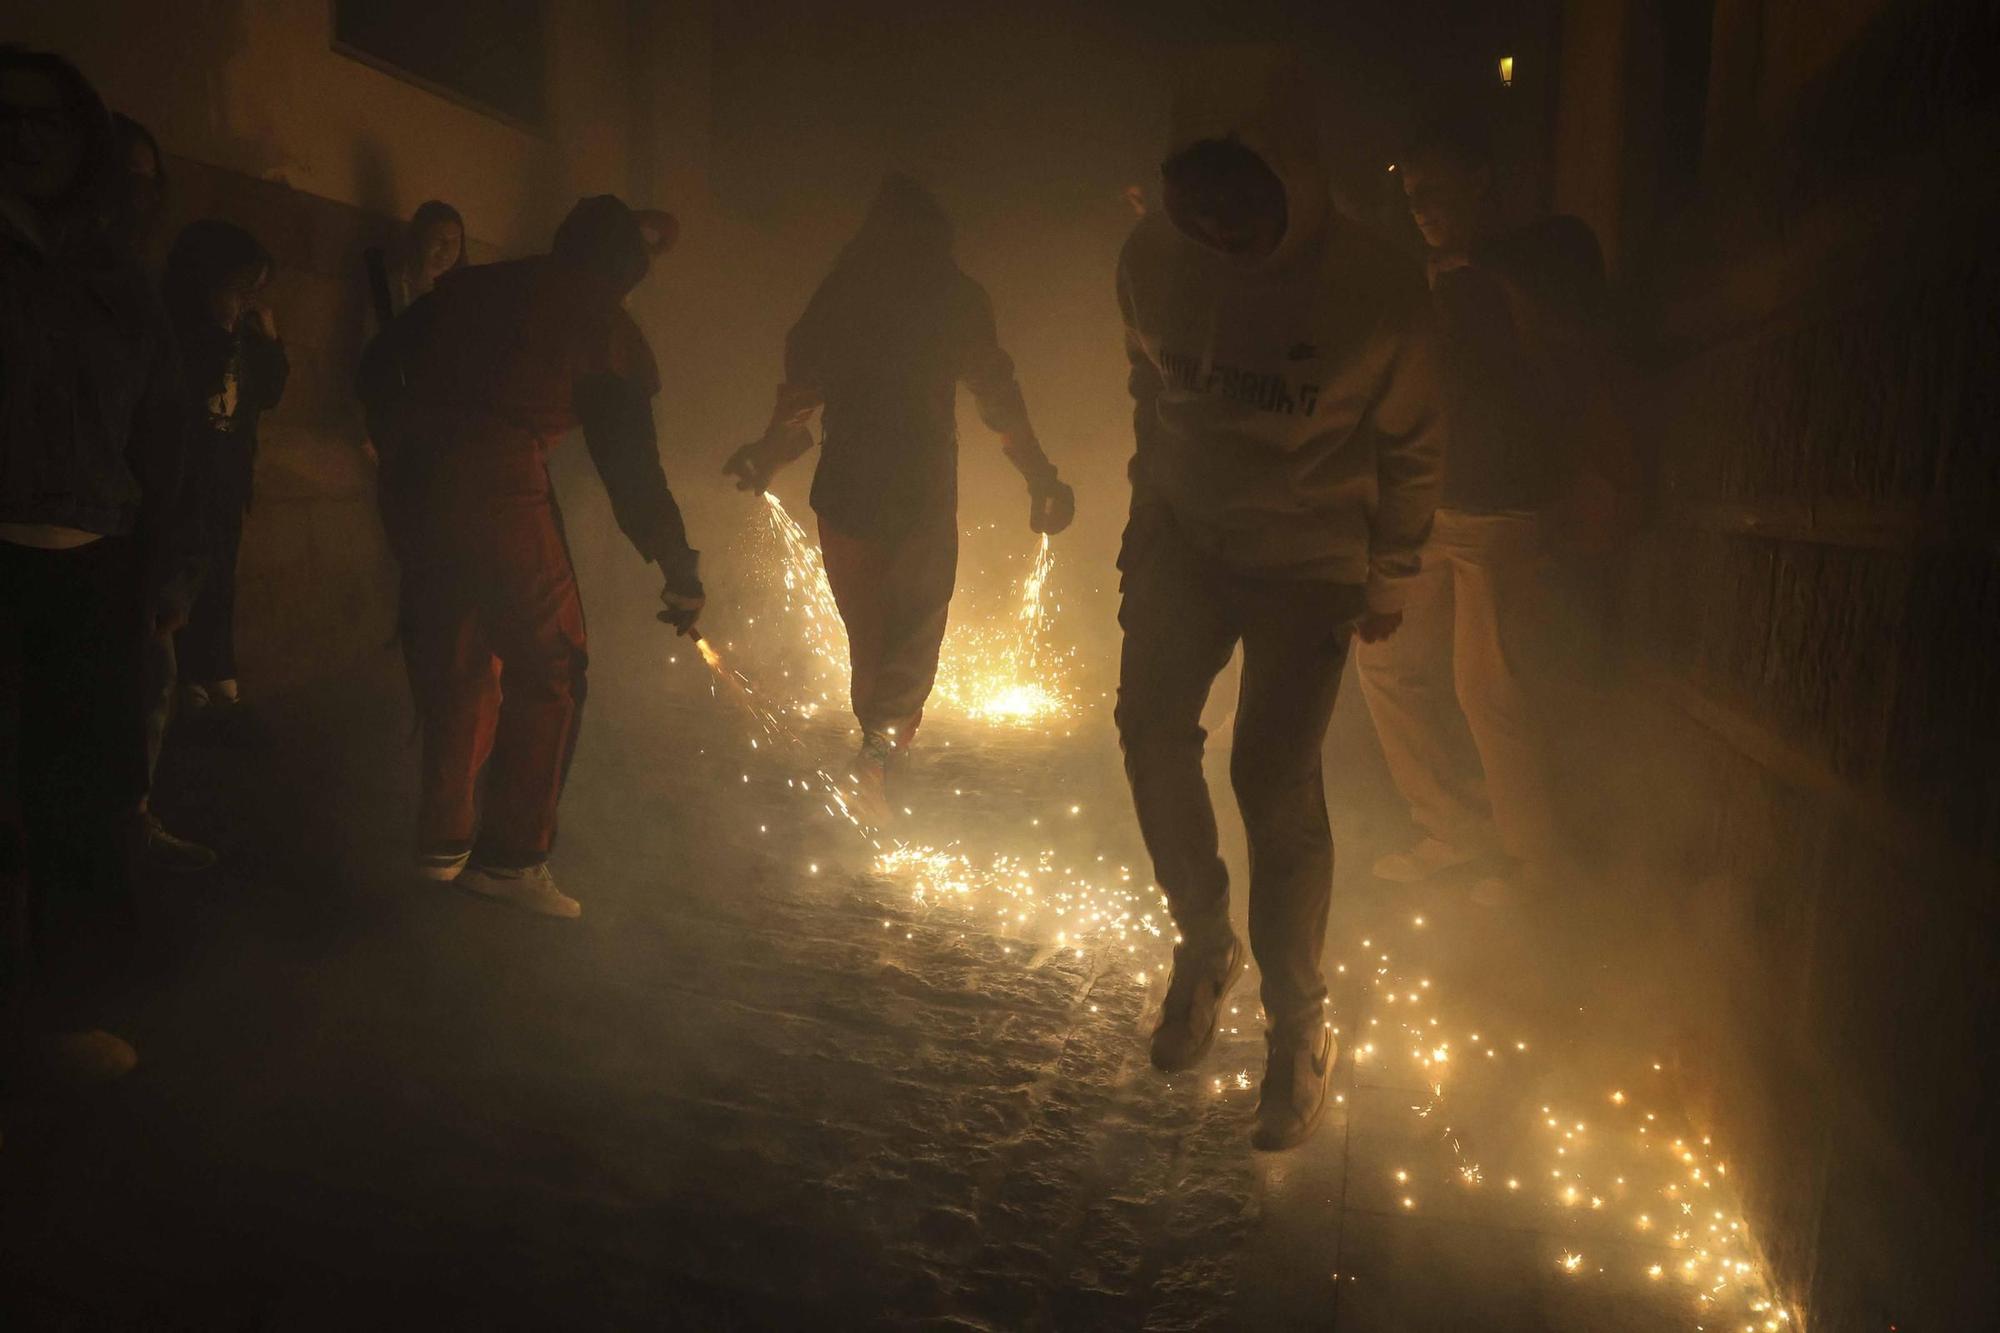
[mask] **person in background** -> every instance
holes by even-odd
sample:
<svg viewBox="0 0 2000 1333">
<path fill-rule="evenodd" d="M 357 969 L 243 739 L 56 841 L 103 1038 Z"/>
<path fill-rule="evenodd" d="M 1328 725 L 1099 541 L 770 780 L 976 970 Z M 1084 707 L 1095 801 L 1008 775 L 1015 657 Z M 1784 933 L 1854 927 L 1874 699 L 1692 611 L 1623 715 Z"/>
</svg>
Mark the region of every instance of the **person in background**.
<svg viewBox="0 0 2000 1333">
<path fill-rule="evenodd" d="M 137 848 L 136 809 L 146 790 L 141 645 L 182 622 L 199 563 L 196 527 L 179 496 L 187 420 L 168 336 L 145 278 L 125 251 L 119 227 L 126 186 L 109 115 L 87 80 L 59 56 L 0 46 L 0 884 L 26 907 L 0 916 L 27 928 L 0 956 L 0 988 L 13 1008 L 7 1035 L 19 1053 L 78 1077 L 115 1077 L 137 1062 L 131 1044 L 109 1032 L 128 931 L 131 859 Z"/>
<path fill-rule="evenodd" d="M 885 812 L 888 772 L 912 742 L 933 685 L 955 581 L 958 548 L 956 390 L 961 381 L 971 389 L 982 419 L 1028 484 L 1032 530 L 1059 534 L 1074 517 L 1074 496 L 1036 440 L 1011 359 L 998 341 L 989 297 L 955 264 L 951 223 L 930 191 L 906 176 L 886 177 L 866 217 L 786 340 L 785 375 L 765 436 L 735 452 L 725 466 L 742 490 L 763 493 L 778 470 L 811 448 L 810 416 L 823 408 L 824 444 L 811 491 L 828 579 L 849 637 L 852 706 L 863 732 L 857 775 L 871 815 Z"/>
<path fill-rule="evenodd" d="M 417 206 L 398 245 L 390 273 L 392 314 L 399 314 L 432 289 L 442 276 L 467 264 L 465 227 L 458 209 L 440 200 L 429 200 Z"/>
<path fill-rule="evenodd" d="M 148 635 L 144 651 L 144 675 L 148 793 L 139 802 L 147 861 L 166 870 L 202 870 L 214 864 L 214 851 L 167 829 L 152 807 L 151 793 L 172 714 L 177 682 L 174 634 Z M 153 135 L 145 126 L 125 114 L 113 112 L 112 119 L 116 157 L 125 172 L 125 189 L 114 225 L 122 246 L 134 262 L 150 269 L 166 208 L 168 185 L 163 155 Z"/>
<path fill-rule="evenodd" d="M 241 703 L 234 648 L 236 574 L 244 520 L 251 505 L 259 418 L 280 401 L 289 373 L 288 360 L 264 295 L 274 268 L 270 255 L 250 233 L 233 223 L 210 219 L 192 223 L 179 234 L 167 260 L 162 291 L 195 418 L 186 485 L 203 514 L 209 569 L 187 625 L 175 636 L 184 714 L 194 717 L 221 717 Z"/>
<path fill-rule="evenodd" d="M 577 917 L 581 905 L 559 889 L 547 864 L 585 694 L 586 641 L 578 588 L 546 464 L 548 452 L 579 424 L 622 531 L 664 577 L 662 618 L 690 633 L 704 602 L 697 559 L 660 466 L 651 403 L 660 385 L 652 351 L 622 304 L 672 235 L 668 216 L 636 212 L 613 196 L 581 200 L 556 232 L 551 254 L 455 271 L 375 337 L 363 357 L 357 388 L 382 455 L 379 493 L 388 537 L 403 574 L 403 637 L 424 738 L 417 857 L 419 873 L 548 916 Z"/>
<path fill-rule="evenodd" d="M 1608 539 L 1622 425 L 1610 405 L 1601 322 L 1605 286 L 1601 254 L 1587 226 L 1576 218 L 1552 217 L 1517 229 L 1502 225 L 1495 197 L 1494 164 L 1482 120 L 1462 116 L 1433 124 L 1402 157 L 1397 171 L 1426 247 L 1429 281 L 1445 349 L 1444 408 L 1451 441 L 1440 507 L 1406 606 L 1404 629 L 1392 640 L 1361 646 L 1357 674 L 1394 781 L 1424 836 L 1414 847 L 1379 858 L 1373 872 L 1391 882 L 1416 883 L 1477 863 L 1490 867 L 1471 887 L 1475 902 L 1505 902 L 1517 884 L 1544 885 L 1565 863 L 1541 726 L 1532 706 L 1524 650 L 1549 596 L 1542 582 L 1552 538 L 1599 550 Z M 1453 741 L 1461 712 L 1475 742 L 1484 782 L 1463 771 Z"/>
<path fill-rule="evenodd" d="M 1137 223 L 1122 252 L 1117 281 L 1135 406 L 1131 512 L 1120 555 L 1123 643 L 1115 717 L 1142 835 L 1178 932 L 1172 974 L 1151 1044 L 1151 1062 L 1165 1073 L 1190 1070 L 1211 1046 L 1223 1000 L 1246 966 L 1230 917 L 1228 879 L 1202 766 L 1204 701 L 1239 642 L 1244 656 L 1229 769 L 1248 837 L 1250 946 L 1261 971 L 1268 1054 L 1252 1143 L 1268 1151 L 1303 1143 L 1321 1120 L 1336 1052 L 1320 964 L 1331 897 L 1333 850 L 1323 789 L 1322 751 L 1350 638 L 1377 643 L 1396 633 L 1435 506 L 1443 443 L 1425 288 L 1413 266 L 1332 209 L 1304 74 L 1283 54 L 1253 49 L 1215 52 L 1176 95 L 1162 207 Z"/>
</svg>

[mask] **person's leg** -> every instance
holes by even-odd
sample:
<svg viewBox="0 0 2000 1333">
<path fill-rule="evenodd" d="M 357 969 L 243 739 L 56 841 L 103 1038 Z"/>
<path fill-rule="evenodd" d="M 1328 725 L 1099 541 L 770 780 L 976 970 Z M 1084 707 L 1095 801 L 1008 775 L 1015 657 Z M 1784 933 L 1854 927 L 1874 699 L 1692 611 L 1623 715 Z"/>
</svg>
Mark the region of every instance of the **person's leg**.
<svg viewBox="0 0 2000 1333">
<path fill-rule="evenodd" d="M 171 716 L 178 678 L 175 637 L 170 634 L 148 634 L 143 649 L 144 690 L 146 701 L 145 734 L 147 778 L 149 794 L 158 764 Z"/>
<path fill-rule="evenodd" d="M 873 718 L 863 718 L 864 727 L 889 734 L 900 751 L 911 743 L 936 680 L 940 652 L 955 586 L 959 538 L 955 513 L 947 510 L 929 517 L 894 547 L 885 571 L 880 650 L 870 708 Z"/>
<path fill-rule="evenodd" d="M 1262 998 L 1268 1023 L 1274 1031 L 1291 1032 L 1320 1025 L 1326 989 L 1319 970 L 1332 885 L 1333 847 L 1324 794 L 1322 752 L 1354 623 L 1363 608 L 1361 589 L 1344 585 L 1285 583 L 1258 586 L 1245 597 L 1252 606 L 1244 634 L 1244 666 L 1231 760 L 1231 780 L 1244 818 L 1249 848 L 1249 910 L 1251 947 L 1262 974 Z"/>
<path fill-rule="evenodd" d="M 180 680 L 209 697 L 214 683 L 235 677 L 231 644 L 236 554 L 240 544 L 241 514 L 232 521 L 227 513 L 208 512 L 205 518 L 209 567 L 186 624 L 176 635 L 176 651 Z"/>
<path fill-rule="evenodd" d="M 211 516 L 213 565 L 209 577 L 212 599 L 210 610 L 210 641 L 206 647 L 208 657 L 205 673 L 194 678 L 216 685 L 224 699 L 233 703 L 237 697 L 237 666 L 234 649 L 234 625 L 237 596 L 238 567 L 245 514 L 240 507 L 232 503 L 226 511 Z"/>
<path fill-rule="evenodd" d="M 1441 843 L 1469 854 L 1487 838 L 1481 801 L 1467 783 L 1452 742 L 1457 708 L 1452 687 L 1453 628 L 1456 596 L 1447 542 L 1440 531 L 1423 548 L 1421 570 L 1405 607 L 1403 624 L 1388 639 L 1355 647 L 1357 676 L 1392 779 L 1418 827 Z"/>
<path fill-rule="evenodd" d="M 102 1026 L 119 979 L 129 972 L 131 933 L 131 860 L 136 847 L 136 809 L 145 789 L 143 634 L 138 553 L 127 539 L 107 538 L 73 551 L 41 552 L 40 595 L 22 661 L 20 763 L 37 1023 L 47 1031 L 77 1031 Z"/>
<path fill-rule="evenodd" d="M 1199 722 L 1208 691 L 1233 650 L 1237 634 L 1219 575 L 1188 549 L 1172 520 L 1160 514 L 1129 526 L 1119 560 L 1122 575 L 1119 620 L 1123 633 L 1117 703 L 1114 714 L 1141 833 L 1174 920 L 1185 941 L 1207 947 L 1229 935 L 1227 870 L 1219 855 L 1215 815 L 1201 765 L 1205 734 Z"/>
<path fill-rule="evenodd" d="M 882 543 L 843 533 L 820 520 L 821 552 L 829 583 L 849 641 L 851 708 L 865 732 L 882 721 L 876 700 L 881 667 L 887 607 L 884 585 L 889 564 L 889 549 Z"/>
<path fill-rule="evenodd" d="M 1535 615 L 1542 547 L 1539 521 L 1530 516 L 1488 516 L 1477 519 L 1453 556 L 1458 603 L 1454 649 L 1456 690 L 1479 752 L 1495 824 L 1505 853 L 1534 873 L 1552 869 L 1559 859 L 1560 840 L 1549 789 L 1544 739 L 1525 684 L 1522 655 L 1524 633 Z"/>
<path fill-rule="evenodd" d="M 500 663 L 493 653 L 476 600 L 460 580 L 437 572 L 405 580 L 403 597 L 404 635 L 408 666 L 422 737 L 417 843 L 420 858 L 440 855 L 443 874 L 456 874 L 455 854 L 468 850 L 478 827 L 477 783 L 492 750 L 500 703 Z"/>
<path fill-rule="evenodd" d="M 558 808 L 578 722 L 587 662 L 585 633 L 578 584 L 552 510 L 545 507 L 509 518 L 495 550 L 491 627 L 493 647 L 501 662 L 499 715 L 487 777 L 484 812 L 473 859 L 476 866 L 515 871 L 545 863 L 556 837 Z"/>
</svg>

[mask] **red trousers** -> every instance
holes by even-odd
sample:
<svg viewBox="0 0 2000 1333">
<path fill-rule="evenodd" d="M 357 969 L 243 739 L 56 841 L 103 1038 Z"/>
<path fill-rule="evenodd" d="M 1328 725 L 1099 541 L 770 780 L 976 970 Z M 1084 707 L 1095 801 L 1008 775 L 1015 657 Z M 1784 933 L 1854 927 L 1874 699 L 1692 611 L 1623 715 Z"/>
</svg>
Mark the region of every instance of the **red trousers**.
<svg viewBox="0 0 2000 1333">
<path fill-rule="evenodd" d="M 575 742 L 585 690 L 586 638 L 578 587 L 556 509 L 547 497 L 484 501 L 476 511 L 451 515 L 425 536 L 428 554 L 405 574 L 406 645 L 423 735 L 419 844 L 474 843 L 476 862 L 519 868 L 544 861 L 555 838 L 558 803 Z"/>
<path fill-rule="evenodd" d="M 907 744 L 921 720 L 924 706 L 934 685 L 956 574 L 958 535 L 954 512 L 924 518 L 914 530 L 893 540 L 861 538 L 839 532 L 822 520 L 819 525 L 822 554 L 830 586 L 849 637 L 852 708 L 865 731 L 892 734 L 899 744 Z"/>
</svg>

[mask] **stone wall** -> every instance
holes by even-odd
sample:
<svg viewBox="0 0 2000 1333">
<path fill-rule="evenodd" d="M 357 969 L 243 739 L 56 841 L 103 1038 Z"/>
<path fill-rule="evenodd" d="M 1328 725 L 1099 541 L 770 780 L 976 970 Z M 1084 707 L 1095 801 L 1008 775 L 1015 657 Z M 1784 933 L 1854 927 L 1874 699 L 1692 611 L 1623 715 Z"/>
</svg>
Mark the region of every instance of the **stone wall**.
<svg viewBox="0 0 2000 1333">
<path fill-rule="evenodd" d="M 1653 240 L 1626 268 L 1641 301 L 1646 441 L 1655 463 L 1658 524 L 1635 559 L 1626 611 L 1632 680 L 1627 751 L 1646 754 L 1650 775 L 1634 858 L 1664 868 L 1678 953 L 1703 981 L 1671 999 L 1690 1016 L 1682 1066 L 1720 1134 L 1739 1147 L 1754 1215 L 1778 1272 L 1820 1329 L 1971 1328 L 1991 1317 L 1992 1111 L 1987 1033 L 2000 1016 L 1994 889 L 2000 879 L 2000 669 L 1991 647 L 2000 606 L 2000 390 L 2000 269 L 1991 252 L 2000 205 L 1991 170 L 2000 119 L 1992 94 L 2000 15 L 1971 0 L 1830 6 L 1821 23 L 1784 4 L 1726 0 L 1717 7 L 1701 200 L 1690 214 L 1625 229 Z"/>
</svg>

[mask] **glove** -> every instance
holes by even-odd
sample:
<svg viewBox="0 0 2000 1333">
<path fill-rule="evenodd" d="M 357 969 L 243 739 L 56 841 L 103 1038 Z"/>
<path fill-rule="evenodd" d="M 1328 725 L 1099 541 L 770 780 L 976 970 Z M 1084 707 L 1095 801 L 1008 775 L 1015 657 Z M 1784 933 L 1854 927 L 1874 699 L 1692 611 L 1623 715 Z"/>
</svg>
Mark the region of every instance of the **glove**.
<svg viewBox="0 0 2000 1333">
<path fill-rule="evenodd" d="M 783 467 L 811 447 L 813 438 L 803 425 L 777 425 L 759 439 L 744 445 L 733 453 L 723 470 L 736 477 L 738 490 L 762 495 L 775 476 Z"/>
<path fill-rule="evenodd" d="M 1036 534 L 1053 535 L 1062 532 L 1071 524 L 1075 515 L 1075 500 L 1073 488 L 1051 476 L 1048 481 L 1030 489 L 1030 527 Z"/>
<path fill-rule="evenodd" d="M 691 636 L 705 603 L 705 593 L 697 574 L 697 556 L 690 550 L 683 560 L 672 563 L 661 561 L 662 566 L 666 571 L 666 579 L 660 594 L 663 609 L 656 614 L 658 620 L 673 627 L 680 636 Z"/>
<path fill-rule="evenodd" d="M 737 489 L 747 493 L 764 494 L 777 469 L 764 455 L 764 440 L 759 440 L 743 445 L 731 455 L 723 470 L 737 479 Z"/>
</svg>

